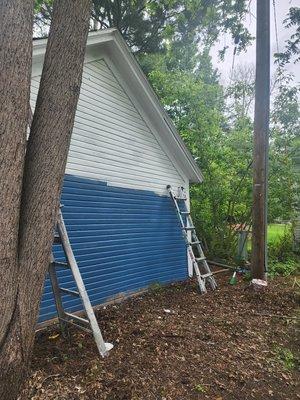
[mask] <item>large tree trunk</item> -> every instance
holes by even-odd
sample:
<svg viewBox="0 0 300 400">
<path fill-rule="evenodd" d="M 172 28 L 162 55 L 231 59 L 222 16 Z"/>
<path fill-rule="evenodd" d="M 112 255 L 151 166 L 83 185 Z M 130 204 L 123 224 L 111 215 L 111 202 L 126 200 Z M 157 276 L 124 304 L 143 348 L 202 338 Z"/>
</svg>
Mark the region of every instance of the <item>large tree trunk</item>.
<svg viewBox="0 0 300 400">
<path fill-rule="evenodd" d="M 54 231 L 66 162 L 80 88 L 86 41 L 88 32 L 91 4 L 91 0 L 67 0 L 61 1 L 57 0 L 54 4 L 53 17 L 46 52 L 40 86 L 26 153 L 20 214 L 19 241 L 18 251 L 19 257 L 19 269 L 17 289 L 14 301 L 15 306 L 10 325 L 10 329 L 5 338 L 5 343 L 10 343 L 10 347 L 4 345 L 1 355 L 3 360 L 0 378 L 0 400 L 11 400 L 16 398 L 30 359 L 34 337 L 34 333 L 45 276 L 49 262 Z M 12 345 L 20 356 L 13 359 L 14 375 L 14 385 L 11 387 L 11 365 L 8 360 L 12 352 Z"/>
<path fill-rule="evenodd" d="M 26 135 L 30 89 L 32 50 L 33 6 L 33 0 L 0 0 L 0 399 L 5 399 L 7 390 L 15 386 L 17 378 L 14 373 L 14 366 L 23 360 L 19 345 L 15 346 L 19 339 L 19 327 L 15 324 L 19 314 L 18 303 L 18 277 L 19 273 L 18 258 L 18 232 L 23 169 L 25 154 Z M 1 383 L 5 379 L 6 380 L 5 389 Z"/>
</svg>

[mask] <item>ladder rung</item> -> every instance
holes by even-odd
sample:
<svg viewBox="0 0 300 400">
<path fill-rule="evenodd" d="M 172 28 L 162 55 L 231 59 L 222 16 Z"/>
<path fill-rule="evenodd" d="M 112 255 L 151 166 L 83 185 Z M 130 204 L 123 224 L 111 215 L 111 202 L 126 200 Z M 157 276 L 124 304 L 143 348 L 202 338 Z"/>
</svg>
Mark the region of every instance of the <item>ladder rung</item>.
<svg viewBox="0 0 300 400">
<path fill-rule="evenodd" d="M 88 333 L 92 333 L 92 330 L 85 327 L 79 324 L 72 321 L 72 320 L 61 318 L 59 318 L 60 320 L 72 325 Z"/>
<path fill-rule="evenodd" d="M 198 245 L 199 244 L 200 246 L 201 242 L 200 241 L 196 241 L 194 242 L 190 242 L 189 245 L 193 246 L 194 245 Z"/>
<path fill-rule="evenodd" d="M 65 312 L 65 315 L 74 320 L 80 323 L 87 324 L 85 325 L 90 325 L 90 323 L 87 319 L 83 318 L 71 313 Z"/>
<path fill-rule="evenodd" d="M 70 265 L 68 263 L 64 262 L 53 261 L 55 262 L 51 263 L 56 267 L 70 268 Z"/>
<path fill-rule="evenodd" d="M 71 295 L 76 297 L 80 297 L 79 292 L 69 289 L 65 288 L 59 287 L 60 291 L 64 292 L 63 293 Z"/>
<path fill-rule="evenodd" d="M 204 278 L 211 277 L 213 276 L 213 274 L 214 273 L 211 272 L 201 275 L 201 278 L 206 279 Z"/>
<path fill-rule="evenodd" d="M 192 227 L 184 227 L 181 229 L 188 230 L 195 230 L 195 227 L 191 226 Z"/>
<path fill-rule="evenodd" d="M 195 258 L 197 262 L 203 261 L 206 260 L 206 257 L 198 257 L 200 258 Z"/>
<path fill-rule="evenodd" d="M 183 215 L 188 215 L 191 213 L 188 211 L 181 211 L 179 212 Z"/>
</svg>

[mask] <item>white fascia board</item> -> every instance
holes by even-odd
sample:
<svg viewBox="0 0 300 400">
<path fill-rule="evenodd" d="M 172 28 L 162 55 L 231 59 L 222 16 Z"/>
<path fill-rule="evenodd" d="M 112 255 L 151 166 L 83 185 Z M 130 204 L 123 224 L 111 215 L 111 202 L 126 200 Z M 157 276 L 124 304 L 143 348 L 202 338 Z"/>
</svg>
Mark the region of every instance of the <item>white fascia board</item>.
<svg viewBox="0 0 300 400">
<path fill-rule="evenodd" d="M 157 96 L 149 83 L 137 61 L 117 29 L 112 28 L 90 33 L 87 40 L 87 46 L 85 62 L 87 62 L 98 59 L 100 54 L 107 53 L 113 62 L 129 88 L 131 87 L 141 106 L 155 130 L 159 135 L 170 155 L 176 162 L 180 168 L 185 174 L 189 181 L 195 183 L 203 182 L 203 175 L 177 131 L 172 121 L 162 106 Z M 41 74 L 43 60 L 46 48 L 47 39 L 33 40 L 33 62 L 32 75 L 36 76 Z"/>
</svg>

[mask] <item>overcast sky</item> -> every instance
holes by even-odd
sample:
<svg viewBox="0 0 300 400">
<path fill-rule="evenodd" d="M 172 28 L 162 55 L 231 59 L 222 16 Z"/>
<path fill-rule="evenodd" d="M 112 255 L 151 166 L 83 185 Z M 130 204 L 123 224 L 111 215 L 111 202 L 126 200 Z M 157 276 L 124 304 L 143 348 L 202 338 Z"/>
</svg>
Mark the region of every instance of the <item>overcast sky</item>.
<svg viewBox="0 0 300 400">
<path fill-rule="evenodd" d="M 232 66 L 233 50 L 232 40 L 229 35 L 223 35 L 220 39 L 219 43 L 215 46 L 211 53 L 214 66 L 218 69 L 221 74 L 221 80 L 223 84 L 228 84 Z M 277 20 L 278 32 L 279 51 L 283 51 L 285 40 L 289 38 L 291 32 L 283 27 L 283 20 L 285 19 L 290 7 L 300 7 L 300 0 L 275 0 L 275 4 Z M 255 40 L 253 40 L 252 45 L 248 47 L 247 51 L 240 54 L 235 57 L 235 66 L 249 64 L 255 65 Z M 250 6 L 251 14 L 246 17 L 245 24 L 252 35 L 255 36 L 256 28 L 256 1 L 252 0 Z M 274 16 L 273 1 L 270 0 L 271 6 L 271 52 L 272 56 L 277 51 Z M 300 82 L 300 67 L 299 63 L 297 64 L 290 63 L 287 68 L 290 71 L 294 73 L 296 82 Z M 226 61 L 222 62 L 218 59 L 218 50 L 221 50 L 225 46 L 229 46 L 225 57 Z M 272 57 L 271 66 L 271 73 L 273 73 L 275 69 L 274 64 L 274 60 Z"/>
</svg>

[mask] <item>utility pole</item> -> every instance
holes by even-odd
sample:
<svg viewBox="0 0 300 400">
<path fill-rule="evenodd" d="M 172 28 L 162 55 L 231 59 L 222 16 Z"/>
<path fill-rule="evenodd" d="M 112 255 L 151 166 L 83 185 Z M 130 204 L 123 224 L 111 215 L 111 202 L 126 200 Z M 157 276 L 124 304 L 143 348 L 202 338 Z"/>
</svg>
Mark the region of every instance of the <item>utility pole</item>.
<svg viewBox="0 0 300 400">
<path fill-rule="evenodd" d="M 267 197 L 268 163 L 269 131 L 270 91 L 270 0 L 257 0 L 257 14 L 256 45 L 256 69 L 255 92 L 254 142 L 253 159 L 253 207 L 252 252 L 252 275 L 254 279 L 258 279 L 265 280 L 267 268 Z"/>
</svg>

